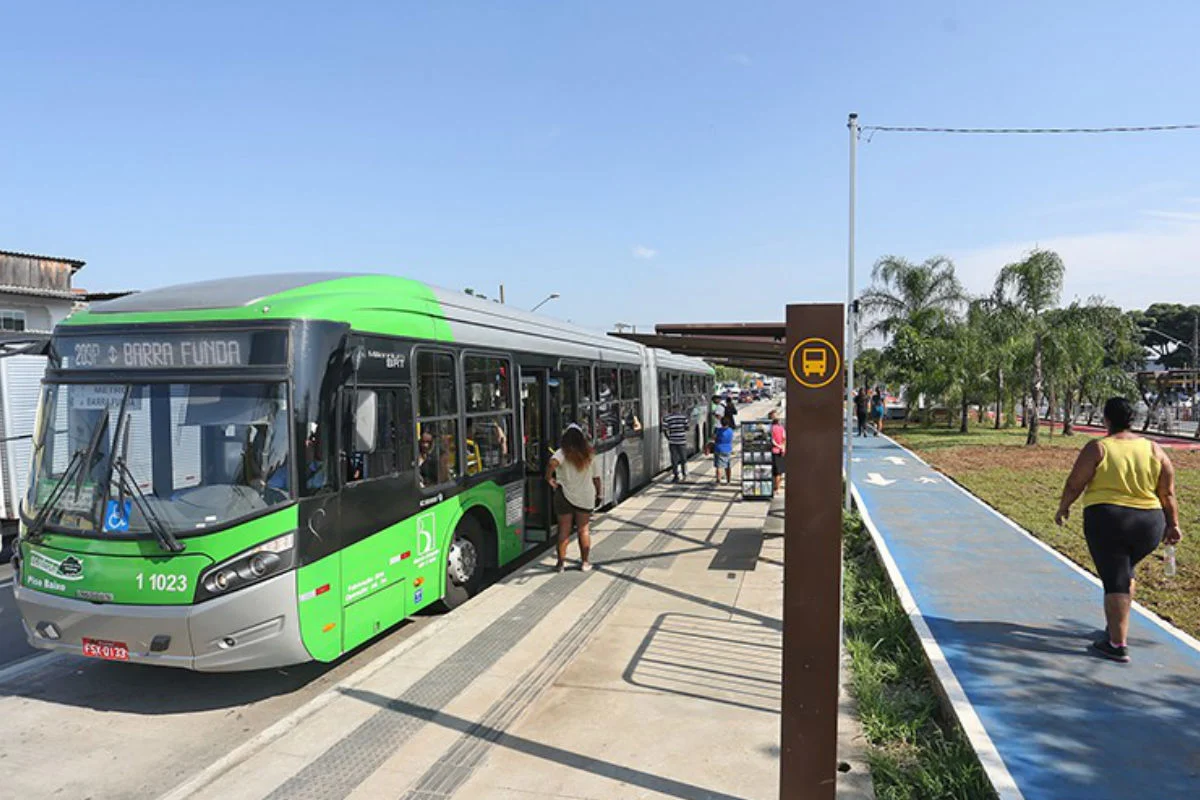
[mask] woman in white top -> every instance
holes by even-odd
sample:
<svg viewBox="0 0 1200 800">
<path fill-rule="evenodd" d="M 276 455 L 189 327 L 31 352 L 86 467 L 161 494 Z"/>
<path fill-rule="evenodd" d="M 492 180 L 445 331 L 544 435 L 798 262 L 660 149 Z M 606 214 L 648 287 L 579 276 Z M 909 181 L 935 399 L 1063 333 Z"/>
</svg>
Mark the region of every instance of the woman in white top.
<svg viewBox="0 0 1200 800">
<path fill-rule="evenodd" d="M 546 476 L 553 490 L 553 508 L 558 520 L 557 553 L 556 571 L 563 572 L 567 548 L 573 524 L 577 526 L 581 556 L 580 571 L 590 571 L 589 553 L 591 544 L 589 527 L 591 510 L 601 504 L 602 488 L 598 465 L 591 445 L 581 428 L 573 424 L 564 432 L 561 448 L 551 456 Z"/>
</svg>

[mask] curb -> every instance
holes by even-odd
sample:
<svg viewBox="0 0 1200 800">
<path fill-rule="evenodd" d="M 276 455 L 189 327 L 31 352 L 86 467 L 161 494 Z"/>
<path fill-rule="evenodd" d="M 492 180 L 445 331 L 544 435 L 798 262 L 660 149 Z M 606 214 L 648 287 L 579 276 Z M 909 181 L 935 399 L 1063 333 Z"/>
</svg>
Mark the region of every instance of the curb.
<svg viewBox="0 0 1200 800">
<path fill-rule="evenodd" d="M 856 506 L 900 601 L 921 643 L 925 657 L 934 674 L 942 703 L 951 713 L 967 737 L 1000 800 L 1025 800 L 958 680 L 928 625 L 856 487 L 852 487 L 852 493 Z"/>
</svg>

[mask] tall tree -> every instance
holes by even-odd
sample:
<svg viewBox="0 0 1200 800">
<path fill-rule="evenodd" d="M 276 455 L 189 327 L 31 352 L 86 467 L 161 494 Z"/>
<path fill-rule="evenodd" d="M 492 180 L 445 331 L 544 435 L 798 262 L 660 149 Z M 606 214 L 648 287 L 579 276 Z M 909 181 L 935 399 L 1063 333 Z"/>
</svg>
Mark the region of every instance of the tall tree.
<svg viewBox="0 0 1200 800">
<path fill-rule="evenodd" d="M 903 258 L 889 255 L 876 262 L 872 270 L 873 285 L 862 293 L 860 300 L 868 325 L 863 334 L 891 337 L 903 327 L 909 327 L 921 334 L 931 334 L 954 318 L 966 299 L 952 261 L 942 256 L 935 256 L 915 265 Z"/>
<path fill-rule="evenodd" d="M 1197 323 L 1200 318 L 1200 306 L 1168 303 L 1155 303 L 1144 311 L 1129 312 L 1142 332 L 1144 345 L 1155 354 L 1160 364 L 1169 369 L 1191 368 L 1193 364 L 1193 354 L 1191 349 L 1194 345 Z"/>
<path fill-rule="evenodd" d="M 1029 418 L 1027 445 L 1038 445 L 1038 417 L 1044 384 L 1043 364 L 1044 342 L 1047 326 L 1046 313 L 1057 304 L 1062 290 L 1065 267 L 1060 257 L 1054 251 L 1034 249 L 1024 260 L 1006 265 L 998 274 L 994 296 L 1024 318 L 1033 335 L 1033 365 L 1030 386 L 1032 410 L 1026 414 Z"/>
<path fill-rule="evenodd" d="M 1019 353 L 1026 333 L 1022 316 L 993 295 L 976 301 L 977 312 L 983 316 L 979 321 L 985 346 L 983 353 L 986 368 L 992 384 L 991 398 L 994 402 L 996 410 L 994 426 L 998 431 L 1001 427 L 1006 397 L 1011 397 L 1012 391 L 1008 383 L 1013 378 Z"/>
<path fill-rule="evenodd" d="M 873 284 L 859 297 L 866 324 L 863 336 L 885 336 L 889 341 L 884 350 L 884 361 L 889 377 L 902 384 L 909 409 L 915 408 L 916 399 L 922 395 L 942 396 L 950 376 L 944 370 L 937 343 L 947 336 L 965 299 L 962 287 L 957 278 L 953 262 L 942 256 L 932 257 L 919 264 L 914 264 L 901 257 L 888 255 L 876 262 L 872 271 Z"/>
<path fill-rule="evenodd" d="M 1100 331 L 1095 325 L 1094 308 L 1073 302 L 1069 307 L 1049 311 L 1046 315 L 1047 331 L 1045 338 L 1045 360 L 1044 367 L 1048 384 L 1054 389 L 1054 398 L 1061 402 L 1063 413 L 1063 436 L 1073 435 L 1073 419 L 1076 408 L 1076 397 L 1081 401 L 1087 379 L 1101 369 L 1104 362 L 1103 339 Z"/>
<path fill-rule="evenodd" d="M 856 383 L 860 386 L 870 387 L 886 382 L 884 360 L 883 353 L 877 348 L 867 348 L 856 353 L 855 362 Z"/>
<path fill-rule="evenodd" d="M 1129 314 L 1114 306 L 1108 305 L 1098 298 L 1093 298 L 1084 308 L 1088 325 L 1098 335 L 1102 357 L 1088 364 L 1080 377 L 1079 398 L 1090 405 L 1089 421 L 1093 421 L 1097 412 L 1109 396 L 1121 396 L 1136 400 L 1137 386 L 1133 377 L 1143 366 L 1145 352 L 1140 333 Z"/>
<path fill-rule="evenodd" d="M 969 409 L 972 402 L 979 402 L 982 410 L 983 399 L 989 388 L 989 373 L 987 364 L 991 347 L 988 328 L 989 304 L 983 300 L 975 300 L 970 302 L 964 319 L 951 327 L 950 335 L 938 340 L 939 349 L 945 362 L 944 369 L 951 384 L 950 388 L 960 403 L 960 432 L 967 433 L 969 429 Z"/>
</svg>

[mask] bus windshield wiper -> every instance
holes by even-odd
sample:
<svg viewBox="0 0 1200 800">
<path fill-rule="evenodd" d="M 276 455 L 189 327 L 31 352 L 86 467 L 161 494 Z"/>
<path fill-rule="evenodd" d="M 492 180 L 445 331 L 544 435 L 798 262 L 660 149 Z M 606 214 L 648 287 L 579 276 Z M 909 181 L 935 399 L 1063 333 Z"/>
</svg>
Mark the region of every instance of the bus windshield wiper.
<svg viewBox="0 0 1200 800">
<path fill-rule="evenodd" d="M 31 541 L 39 541 L 50 513 L 55 507 L 60 497 L 64 494 L 68 484 L 83 462 L 84 449 L 80 448 L 74 452 L 64 472 L 52 486 L 50 493 L 26 528 L 25 538 Z"/>
<path fill-rule="evenodd" d="M 147 497 L 138 485 L 136 479 L 122 457 L 116 457 L 112 463 L 117 474 L 118 496 L 118 508 L 123 514 L 124 498 L 127 489 L 140 510 L 151 532 L 164 550 L 173 553 L 182 552 L 185 548 L 171 532 L 153 510 Z"/>
<path fill-rule="evenodd" d="M 80 448 L 74 452 L 65 470 L 58 480 L 53 484 L 49 495 L 27 528 L 26 537 L 32 541 L 40 540 L 50 513 L 54 510 L 58 502 L 65 493 L 69 484 L 74 480 L 74 498 L 77 502 L 83 479 L 89 469 L 95 466 L 95 456 L 108 425 L 108 418 L 106 414 L 94 431 L 86 448 Z"/>
<path fill-rule="evenodd" d="M 130 431 L 127 409 L 132 390 L 132 386 L 127 386 L 118 411 L 118 423 L 114 438 L 114 446 L 111 467 L 108 474 L 110 482 L 113 470 L 117 473 L 117 505 L 118 513 L 124 514 L 126 492 L 133 497 L 146 522 L 149 529 L 163 549 L 173 553 L 182 552 L 185 548 L 155 513 L 147 497 L 138 485 L 136 478 L 132 473 L 125 460 L 129 445 Z M 107 485 L 104 496 L 109 497 Z"/>
</svg>

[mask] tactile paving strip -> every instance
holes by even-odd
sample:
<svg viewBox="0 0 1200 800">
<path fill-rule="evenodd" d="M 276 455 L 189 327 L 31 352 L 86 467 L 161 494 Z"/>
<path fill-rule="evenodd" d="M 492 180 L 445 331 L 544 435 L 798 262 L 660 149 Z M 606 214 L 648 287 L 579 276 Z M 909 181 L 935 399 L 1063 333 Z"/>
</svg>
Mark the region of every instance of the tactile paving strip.
<svg viewBox="0 0 1200 800">
<path fill-rule="evenodd" d="M 270 794 L 268 800 L 339 800 L 347 796 L 426 723 L 428 717 L 445 706 L 509 651 L 555 607 L 594 573 L 571 572 L 542 585 L 461 647 L 439 666 L 420 679 L 385 708 L 380 710 Z M 594 558 L 602 560 L 618 550 L 627 537 L 618 534 L 639 532 L 618 529 L 606 532 L 593 548 Z M 413 714 L 414 709 L 428 709 L 428 716 Z M 651 544 L 665 538 L 661 533 Z M 703 501 L 699 499 L 688 508 Z"/>
<path fill-rule="evenodd" d="M 590 609 L 581 615 L 545 655 L 514 683 L 514 688 L 500 699 L 404 794 L 403 800 L 423 800 L 451 797 L 468 781 L 472 773 L 486 758 L 491 747 L 548 686 L 583 648 L 594 632 L 632 587 L 633 581 L 617 579 L 605 588 Z M 685 522 L 705 499 L 696 499 L 665 527 L 670 530 Z M 651 555 L 664 549 L 671 537 L 669 533 L 659 533 L 641 554 Z M 620 573 L 625 578 L 636 578 L 646 566 L 645 560 L 628 564 Z"/>
</svg>

